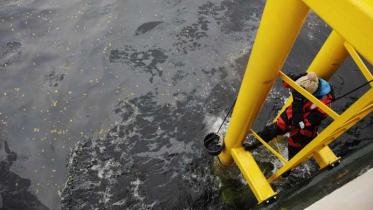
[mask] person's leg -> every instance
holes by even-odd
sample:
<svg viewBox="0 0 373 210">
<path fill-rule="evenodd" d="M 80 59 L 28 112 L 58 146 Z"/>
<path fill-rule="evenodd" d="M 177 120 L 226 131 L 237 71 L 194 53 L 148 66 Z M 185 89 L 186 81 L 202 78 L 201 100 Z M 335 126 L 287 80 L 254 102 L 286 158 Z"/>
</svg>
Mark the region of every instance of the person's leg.
<svg viewBox="0 0 373 210">
<path fill-rule="evenodd" d="M 288 146 L 288 160 L 289 160 L 295 156 L 302 148 L 292 147 L 293 146 Z"/>
<path fill-rule="evenodd" d="M 289 160 L 295 156 L 302 148 L 298 148 L 294 147 L 288 145 L 288 160 Z M 284 173 L 280 176 L 285 177 L 286 177 L 290 175 L 291 171 L 292 170 L 288 170 L 288 171 Z"/>
</svg>

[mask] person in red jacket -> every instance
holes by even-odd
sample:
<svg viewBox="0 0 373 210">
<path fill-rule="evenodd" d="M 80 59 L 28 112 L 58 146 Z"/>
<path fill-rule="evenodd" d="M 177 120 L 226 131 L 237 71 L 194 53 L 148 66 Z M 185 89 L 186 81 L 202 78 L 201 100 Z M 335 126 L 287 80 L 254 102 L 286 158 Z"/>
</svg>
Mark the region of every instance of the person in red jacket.
<svg viewBox="0 0 373 210">
<path fill-rule="evenodd" d="M 290 159 L 294 156 L 312 140 L 317 136 L 317 132 L 322 120 L 326 118 L 327 114 L 295 90 L 291 89 L 293 100 L 292 104 L 281 114 L 275 122 L 265 127 L 258 135 L 267 142 L 279 135 L 288 134 L 288 158 Z M 332 87 L 328 82 L 323 79 L 317 77 L 317 75 L 313 72 L 309 72 L 311 73 L 299 75 L 290 75 L 291 79 L 296 80 L 296 83 L 308 91 L 325 104 L 330 106 L 331 103 L 334 98 Z M 243 142 L 243 145 L 246 150 L 251 150 L 261 145 L 262 144 L 251 136 Z M 284 87 L 291 88 L 285 82 Z"/>
</svg>

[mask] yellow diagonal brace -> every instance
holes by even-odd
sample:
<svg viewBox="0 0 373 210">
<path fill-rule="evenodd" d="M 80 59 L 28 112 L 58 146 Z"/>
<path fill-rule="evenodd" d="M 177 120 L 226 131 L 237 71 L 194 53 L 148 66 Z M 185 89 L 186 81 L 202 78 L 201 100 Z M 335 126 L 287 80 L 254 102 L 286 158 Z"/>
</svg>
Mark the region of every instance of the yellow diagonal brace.
<svg viewBox="0 0 373 210">
<path fill-rule="evenodd" d="M 373 44 L 372 40 L 373 34 L 373 0 L 302 0 L 308 6 L 336 31 L 360 53 L 373 65 L 373 52 L 372 54 Z"/>
<path fill-rule="evenodd" d="M 251 129 L 250 129 L 253 136 L 262 143 L 265 148 L 266 148 L 274 155 L 278 158 L 284 163 L 287 163 L 287 160 L 280 154 L 267 143 L 254 131 Z"/>
<path fill-rule="evenodd" d="M 291 79 L 282 72 L 280 70 L 280 76 L 282 80 L 288 84 L 294 89 L 300 93 L 306 98 L 313 103 L 319 108 L 329 115 L 329 116 L 335 120 L 336 119 L 340 116 L 329 107 L 323 103 L 310 93 L 297 84 Z"/>
<path fill-rule="evenodd" d="M 358 111 L 348 119 L 344 121 L 340 128 L 336 129 L 331 135 L 330 133 L 330 137 L 325 140 L 325 144 L 328 144 L 335 139 L 335 136 L 338 136 L 347 131 L 347 129 L 363 118 L 362 116 L 364 116 L 368 114 L 373 111 L 373 103 L 363 108 L 360 108 L 359 111 Z"/>
<path fill-rule="evenodd" d="M 258 201 L 259 204 L 277 194 L 273 190 L 265 177 L 256 163 L 255 160 L 251 154 L 241 147 L 239 148 L 235 148 L 231 150 L 232 157 L 239 168 L 244 177 L 251 189 Z"/>
<path fill-rule="evenodd" d="M 367 67 L 364 63 L 363 61 L 355 50 L 350 44 L 346 42 L 345 44 L 344 44 L 347 50 L 351 56 L 352 58 L 355 62 L 366 79 L 369 81 L 373 80 L 373 77 L 371 73 Z M 372 88 L 373 87 L 373 83 L 371 83 Z"/>
</svg>

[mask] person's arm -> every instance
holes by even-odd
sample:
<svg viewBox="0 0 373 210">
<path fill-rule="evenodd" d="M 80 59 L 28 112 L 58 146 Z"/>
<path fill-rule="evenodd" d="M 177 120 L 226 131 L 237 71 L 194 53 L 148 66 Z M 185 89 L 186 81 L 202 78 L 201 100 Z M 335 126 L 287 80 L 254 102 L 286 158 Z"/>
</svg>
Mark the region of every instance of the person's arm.
<svg viewBox="0 0 373 210">
<path fill-rule="evenodd" d="M 319 109 L 315 109 L 311 111 L 311 113 L 307 119 L 305 119 L 305 125 L 308 126 L 318 126 L 322 123 L 320 122 L 325 119 L 328 115 L 322 111 L 319 110 Z"/>
<path fill-rule="evenodd" d="M 316 125 L 316 126 L 320 125 L 322 120 L 328 117 L 328 116 L 324 111 L 317 107 L 315 107 L 311 112 L 311 113 L 307 119 L 305 121 L 306 126 L 312 125 Z M 320 101 L 329 106 L 331 106 L 330 105 L 334 98 L 334 94 L 332 90 L 330 93 L 324 96 Z"/>
</svg>

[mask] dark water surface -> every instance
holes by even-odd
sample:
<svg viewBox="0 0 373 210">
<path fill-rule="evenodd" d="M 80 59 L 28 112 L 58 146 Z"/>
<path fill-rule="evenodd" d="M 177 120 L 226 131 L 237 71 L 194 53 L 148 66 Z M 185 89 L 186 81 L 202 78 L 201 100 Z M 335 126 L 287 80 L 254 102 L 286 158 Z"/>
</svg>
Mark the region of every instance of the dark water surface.
<svg viewBox="0 0 373 210">
<path fill-rule="evenodd" d="M 54 0 L 1 0 L 0 5 L 0 177 L 0 208 L 9 209 L 229 209 L 249 207 L 253 200 L 229 203 L 230 185 L 247 194 L 247 188 L 239 178 L 228 183 L 216 174 L 212 158 L 205 154 L 201 141 L 206 134 L 216 128 L 237 93 L 260 18 L 264 1 L 254 0 L 199 0 L 108 0 L 104 1 Z M 305 69 L 331 30 L 316 15 L 311 14 L 284 68 L 288 72 L 299 72 Z M 335 152 L 343 155 L 356 150 L 371 142 L 373 120 L 371 116 L 352 129 L 335 144 Z M 360 84 L 363 80 L 353 63 L 349 60 L 332 80 L 338 95 Z M 275 111 L 280 108 L 287 94 L 278 84 L 271 93 L 255 127 L 259 128 L 274 117 Z M 338 102 L 336 110 L 341 111 L 359 95 L 355 94 Z M 275 162 L 257 154 L 262 163 Z"/>
</svg>

